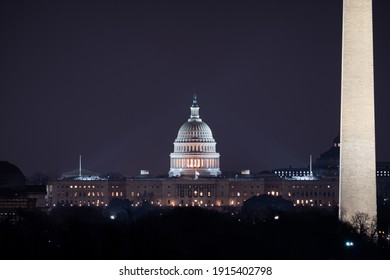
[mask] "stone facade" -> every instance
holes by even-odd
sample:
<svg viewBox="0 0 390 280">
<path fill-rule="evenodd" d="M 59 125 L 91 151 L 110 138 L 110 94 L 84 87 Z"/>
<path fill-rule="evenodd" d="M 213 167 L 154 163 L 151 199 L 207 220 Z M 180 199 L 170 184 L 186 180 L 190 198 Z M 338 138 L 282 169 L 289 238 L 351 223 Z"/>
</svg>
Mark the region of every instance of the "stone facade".
<svg viewBox="0 0 390 280">
<path fill-rule="evenodd" d="M 376 179 L 374 103 L 373 56 L 372 11 L 372 0 L 344 0 L 343 35 L 342 72 L 341 112 L 340 151 L 340 210 L 339 214 L 340 218 L 350 221 L 353 215 L 358 212 L 368 213 L 372 217 L 376 217 L 377 206 L 376 201 Z"/>
<path fill-rule="evenodd" d="M 136 178 L 118 181 L 106 180 L 91 181 L 71 180 L 63 180 L 51 182 L 48 186 L 49 196 L 49 203 L 51 207 L 60 206 L 94 206 L 103 207 L 108 205 L 112 199 L 116 198 L 129 200 L 133 206 L 138 206 L 146 201 L 152 204 L 166 207 L 183 206 L 194 206 L 220 208 L 225 207 L 240 207 L 250 197 L 264 194 L 276 196 L 281 196 L 285 199 L 291 201 L 297 206 L 326 207 L 335 207 L 338 203 L 338 181 L 333 179 L 323 180 L 289 180 L 277 178 L 262 178 L 241 176 L 236 178 L 203 178 L 199 179 L 179 178 Z"/>
</svg>

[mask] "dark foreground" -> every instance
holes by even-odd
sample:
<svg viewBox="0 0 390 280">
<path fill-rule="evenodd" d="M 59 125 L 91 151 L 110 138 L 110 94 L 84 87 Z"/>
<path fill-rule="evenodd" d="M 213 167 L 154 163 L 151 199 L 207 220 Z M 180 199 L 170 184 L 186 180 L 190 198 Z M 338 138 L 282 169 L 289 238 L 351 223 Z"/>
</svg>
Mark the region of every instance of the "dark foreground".
<svg viewBox="0 0 390 280">
<path fill-rule="evenodd" d="M 386 238 L 377 238 L 375 242 L 364 236 L 357 234 L 353 228 L 338 221 L 335 212 L 321 212 L 313 210 L 305 210 L 271 213 L 256 216 L 231 212 L 222 213 L 193 207 L 187 208 L 164 209 L 147 206 L 133 208 L 123 207 L 119 204 L 112 208 L 101 210 L 94 208 L 58 208 L 47 214 L 36 212 L 22 213 L 23 220 L 15 224 L 4 222 L 0 224 L 0 259 L 7 259 L 390 259 L 390 252 Z M 350 247 L 345 246 L 347 241 L 351 241 L 354 245 Z M 276 214 L 280 219 L 275 219 Z"/>
</svg>

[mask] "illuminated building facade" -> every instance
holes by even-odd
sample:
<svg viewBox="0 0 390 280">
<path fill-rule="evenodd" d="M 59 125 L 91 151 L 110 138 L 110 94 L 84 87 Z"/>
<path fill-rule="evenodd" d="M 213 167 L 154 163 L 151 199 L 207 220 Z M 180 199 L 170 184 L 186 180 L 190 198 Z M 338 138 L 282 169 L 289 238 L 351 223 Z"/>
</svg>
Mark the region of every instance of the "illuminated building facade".
<svg viewBox="0 0 390 280">
<path fill-rule="evenodd" d="M 79 169 L 64 173 L 59 180 L 50 182 L 48 186 L 49 206 L 91 206 L 106 207 L 113 198 L 128 199 L 134 207 L 140 205 L 145 201 L 155 205 L 171 207 L 177 206 L 224 207 L 239 207 L 250 197 L 265 194 L 282 197 L 293 202 L 297 206 L 332 207 L 337 206 L 338 190 L 337 180 L 321 180 L 314 178 L 307 178 L 311 173 L 311 169 L 306 172 L 299 172 L 293 176 L 281 176 L 276 172 L 269 176 L 251 175 L 249 169 L 228 177 L 221 177 L 219 161 L 220 155 L 216 151 L 216 144 L 209 126 L 200 119 L 198 101 L 195 95 L 192 102 L 190 118 L 180 128 L 174 144 L 174 152 L 170 154 L 170 169 L 167 177 L 162 178 L 150 176 L 148 171 L 142 170 L 139 176 L 117 180 L 102 177 L 98 174 L 81 168 L 81 157 Z"/>
<path fill-rule="evenodd" d="M 94 172 L 85 169 L 81 169 L 81 164 L 80 169 L 74 170 L 63 174 L 60 180 L 48 182 L 47 189 L 49 204 L 52 207 L 57 205 L 64 206 L 107 206 L 111 197 L 125 198 L 125 180 L 110 180 L 100 177 L 100 175 Z"/>
<path fill-rule="evenodd" d="M 331 207 L 335 207 L 338 202 L 338 179 L 293 180 L 282 178 L 277 176 L 265 177 L 242 174 L 229 178 L 221 178 L 205 177 L 196 179 L 187 177 L 160 178 L 149 176 L 140 176 L 119 180 L 102 179 L 98 180 L 82 180 L 66 179 L 50 182 L 48 188 L 49 203 L 51 207 L 60 206 L 95 206 L 104 207 L 108 205 L 112 199 L 116 198 L 129 200 L 133 206 L 138 206 L 147 201 L 154 205 L 170 207 L 179 206 L 179 207 L 194 206 L 219 208 L 228 207 L 239 207 L 250 197 L 265 194 L 276 196 L 281 196 L 285 199 L 291 201 L 296 206 Z"/>
<path fill-rule="evenodd" d="M 219 165 L 219 155 L 216 151 L 216 144 L 209 127 L 199 117 L 199 107 L 195 96 L 191 108 L 191 117 L 180 129 L 174 144 L 174 151 L 170 156 L 171 162 L 168 177 L 152 177 L 147 170 L 142 170 L 139 176 L 123 178 L 102 177 L 98 174 L 81 168 L 81 160 L 79 169 L 64 173 L 60 180 L 49 182 L 47 189 L 49 206 L 91 206 L 106 207 L 113 198 L 130 200 L 132 206 L 138 206 L 147 201 L 154 205 L 169 207 L 178 207 L 194 206 L 219 208 L 228 207 L 239 207 L 250 197 L 265 194 L 273 196 L 281 196 L 285 199 L 290 201 L 296 206 L 331 208 L 337 206 L 339 195 L 338 176 L 323 170 L 339 168 L 337 160 L 340 148 L 338 136 L 334 142 L 330 152 L 325 153 L 315 162 L 313 172 L 311 168 L 291 169 L 276 169 L 272 173 L 251 175 L 249 170 L 245 170 L 238 174 L 222 177 Z M 381 178 L 386 179 L 390 178 L 388 164 L 378 174 Z M 381 192 L 385 195 L 389 193 L 385 189 Z"/>
<path fill-rule="evenodd" d="M 170 154 L 170 164 L 169 177 L 191 176 L 194 177 L 216 177 L 221 174 L 219 160 L 220 155 L 216 151 L 216 143 L 213 137 L 210 127 L 200 119 L 198 102 L 195 94 L 194 96 L 191 108 L 191 115 L 187 122 L 183 124 L 179 130 L 177 137 L 174 143 L 174 152 Z"/>
</svg>

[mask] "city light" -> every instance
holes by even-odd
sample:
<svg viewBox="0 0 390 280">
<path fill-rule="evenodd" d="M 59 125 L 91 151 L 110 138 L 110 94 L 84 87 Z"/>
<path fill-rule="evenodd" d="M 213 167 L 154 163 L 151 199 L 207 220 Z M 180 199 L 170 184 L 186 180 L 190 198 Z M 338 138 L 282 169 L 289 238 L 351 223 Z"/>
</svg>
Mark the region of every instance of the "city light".
<svg viewBox="0 0 390 280">
<path fill-rule="evenodd" d="M 354 245 L 355 244 L 351 241 L 346 241 L 345 244 L 346 247 L 353 247 Z"/>
</svg>

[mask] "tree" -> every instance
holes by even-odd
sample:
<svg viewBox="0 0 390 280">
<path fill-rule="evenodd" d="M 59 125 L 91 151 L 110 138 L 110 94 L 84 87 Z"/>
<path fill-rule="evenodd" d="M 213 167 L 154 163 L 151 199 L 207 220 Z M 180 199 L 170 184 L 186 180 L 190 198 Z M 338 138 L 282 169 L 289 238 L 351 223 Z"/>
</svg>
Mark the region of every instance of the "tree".
<svg viewBox="0 0 390 280">
<path fill-rule="evenodd" d="M 360 212 L 358 212 L 353 215 L 351 219 L 351 223 L 352 227 L 356 230 L 357 233 L 362 235 L 369 239 L 370 241 L 374 241 L 375 237 L 376 237 L 377 223 L 377 218 L 375 217 L 371 217 L 366 213 Z"/>
</svg>

